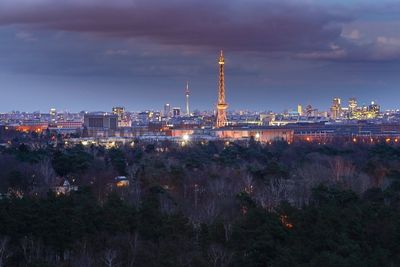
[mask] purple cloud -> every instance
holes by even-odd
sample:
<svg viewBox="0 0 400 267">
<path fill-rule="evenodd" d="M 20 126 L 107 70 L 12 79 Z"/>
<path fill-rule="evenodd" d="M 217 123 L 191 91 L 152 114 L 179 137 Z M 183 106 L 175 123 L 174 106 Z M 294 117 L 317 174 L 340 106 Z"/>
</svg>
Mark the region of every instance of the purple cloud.
<svg viewBox="0 0 400 267">
<path fill-rule="evenodd" d="M 0 25 L 23 25 L 36 28 L 83 33 L 89 33 L 112 37 L 135 38 L 146 38 L 161 44 L 190 46 L 195 47 L 217 49 L 222 48 L 233 51 L 252 51 L 268 53 L 286 52 L 295 53 L 330 53 L 332 43 L 343 41 L 341 25 L 353 19 L 349 12 L 341 10 L 341 12 L 313 4 L 302 4 L 291 1 L 231 1 L 198 1 L 188 0 L 156 1 L 141 0 L 137 1 L 117 1 L 114 5 L 103 1 L 90 1 L 83 4 L 76 1 L 69 2 L 39 1 L 34 4 L 27 2 L 23 5 L 5 4 L 0 10 Z"/>
</svg>

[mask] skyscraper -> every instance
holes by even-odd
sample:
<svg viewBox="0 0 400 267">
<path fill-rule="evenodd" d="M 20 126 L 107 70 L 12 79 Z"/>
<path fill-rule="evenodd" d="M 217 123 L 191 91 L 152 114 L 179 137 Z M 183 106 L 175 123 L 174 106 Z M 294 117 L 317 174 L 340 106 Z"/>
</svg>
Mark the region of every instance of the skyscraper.
<svg viewBox="0 0 400 267">
<path fill-rule="evenodd" d="M 186 87 L 185 93 L 186 101 L 186 115 L 189 116 L 190 116 L 189 101 L 190 94 L 189 87 L 189 82 L 187 82 Z"/>
<path fill-rule="evenodd" d="M 131 120 L 127 114 L 124 107 L 118 106 L 120 107 L 113 107 L 112 110 L 112 114 L 117 115 L 118 117 L 118 127 L 130 127 L 131 125 Z"/>
<path fill-rule="evenodd" d="M 173 113 L 173 117 L 179 117 L 181 115 L 181 111 L 179 110 L 182 110 L 178 107 L 174 107 L 172 113 Z"/>
<path fill-rule="evenodd" d="M 225 101 L 225 94 L 224 73 L 224 60 L 223 51 L 221 50 L 220 56 L 218 61 L 219 67 L 219 87 L 218 96 L 217 113 L 216 128 L 218 128 L 223 127 L 227 125 L 227 118 L 226 111 L 228 107 L 228 105 Z"/>
<path fill-rule="evenodd" d="M 164 117 L 168 117 L 167 118 L 171 116 L 171 107 L 169 103 L 166 103 L 164 106 Z"/>
<path fill-rule="evenodd" d="M 349 111 L 350 114 L 356 111 L 357 110 L 357 106 L 358 106 L 356 98 L 350 98 L 348 103 L 348 107 Z"/>
<path fill-rule="evenodd" d="M 373 101 L 372 101 L 368 108 L 369 111 L 373 114 L 374 114 L 375 117 L 379 115 L 380 111 L 380 106 Z"/>
<path fill-rule="evenodd" d="M 299 116 L 302 116 L 303 115 L 303 111 L 302 106 L 301 104 L 298 104 L 297 109 L 297 114 L 298 112 Z"/>
<path fill-rule="evenodd" d="M 123 107 L 113 107 L 112 109 L 112 113 L 118 116 L 118 120 L 121 121 L 123 120 L 123 117 L 125 112 L 125 108 Z"/>
<path fill-rule="evenodd" d="M 339 98 L 334 98 L 332 103 L 331 110 L 331 115 L 332 119 L 336 120 L 337 119 L 341 116 L 342 109 L 341 108 L 341 99 Z"/>
<path fill-rule="evenodd" d="M 57 113 L 56 109 L 55 108 L 51 108 L 49 113 L 50 115 L 51 122 L 55 122 L 56 121 Z"/>
</svg>

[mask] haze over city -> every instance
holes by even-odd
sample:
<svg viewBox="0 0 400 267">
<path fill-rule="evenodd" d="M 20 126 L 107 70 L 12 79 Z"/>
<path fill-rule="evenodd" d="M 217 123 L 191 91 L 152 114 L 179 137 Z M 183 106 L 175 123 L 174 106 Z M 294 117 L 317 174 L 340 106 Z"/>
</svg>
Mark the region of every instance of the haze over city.
<svg viewBox="0 0 400 267">
<path fill-rule="evenodd" d="M 0 5 L 0 86 L 1 90 L 0 111 L 5 112 L 13 110 L 34 111 L 47 111 L 52 107 L 62 110 L 76 111 L 85 110 L 110 110 L 112 106 L 122 105 L 128 110 L 162 109 L 165 103 L 183 107 L 185 102 L 184 93 L 186 81 L 190 81 L 192 109 L 213 110 L 217 101 L 218 77 L 216 60 L 220 49 L 224 49 L 226 61 L 226 97 L 230 109 L 267 110 L 279 111 L 297 106 L 310 104 L 321 109 L 329 109 L 333 97 L 349 98 L 357 97 L 360 104 L 375 100 L 384 109 L 398 108 L 400 73 L 400 3 L 396 1 L 258 1 L 201 1 L 185 0 L 159 1 L 129 0 L 105 1 L 55 1 L 45 0 L 29 1 L 1 0 Z"/>
</svg>

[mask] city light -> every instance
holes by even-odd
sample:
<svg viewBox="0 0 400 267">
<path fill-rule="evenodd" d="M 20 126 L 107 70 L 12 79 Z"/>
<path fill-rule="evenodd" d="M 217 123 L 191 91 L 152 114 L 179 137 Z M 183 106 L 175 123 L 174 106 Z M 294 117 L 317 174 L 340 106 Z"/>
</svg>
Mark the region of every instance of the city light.
<svg viewBox="0 0 400 267">
<path fill-rule="evenodd" d="M 162 1 L 121 0 L 109 1 L 0 0 L 0 79 L 1 83 L 0 130 L 0 266 L 310 266 L 400 266 L 400 187 L 396 178 L 400 175 L 400 30 L 400 0 L 372 1 L 309 1 Z"/>
<path fill-rule="evenodd" d="M 182 137 L 183 141 L 185 141 L 186 142 L 190 140 L 190 136 L 188 134 L 184 134 Z"/>
</svg>

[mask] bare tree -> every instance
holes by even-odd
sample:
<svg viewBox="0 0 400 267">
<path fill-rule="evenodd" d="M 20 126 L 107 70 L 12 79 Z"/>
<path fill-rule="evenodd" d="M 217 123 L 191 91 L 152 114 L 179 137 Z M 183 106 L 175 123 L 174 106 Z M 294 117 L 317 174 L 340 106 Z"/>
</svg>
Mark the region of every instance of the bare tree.
<svg viewBox="0 0 400 267">
<path fill-rule="evenodd" d="M 7 259 L 10 255 L 9 250 L 8 252 L 8 248 L 9 238 L 7 237 L 1 237 L 0 240 L 0 267 L 4 267 Z"/>
<path fill-rule="evenodd" d="M 129 264 L 130 267 L 133 267 L 135 263 L 136 259 L 136 257 L 139 245 L 139 235 L 137 231 L 136 230 L 133 234 L 129 234 L 128 241 L 131 253 L 131 258 Z"/>
<path fill-rule="evenodd" d="M 56 174 L 52 166 L 50 158 L 46 157 L 38 163 L 39 167 L 39 173 L 42 179 L 43 184 L 47 186 L 54 186 L 54 185 Z"/>
<path fill-rule="evenodd" d="M 23 254 L 25 260 L 28 265 L 32 263 L 35 260 L 39 259 L 41 255 L 43 247 L 41 242 L 39 240 L 35 240 L 32 236 L 26 236 L 20 240 L 20 243 Z"/>
<path fill-rule="evenodd" d="M 296 176 L 301 179 L 306 180 L 308 184 L 315 185 L 321 183 L 326 182 L 331 173 L 331 170 L 325 166 L 324 165 L 320 160 L 316 160 L 316 161 L 310 164 L 306 164 L 298 168 L 297 167 L 297 171 Z"/>
<path fill-rule="evenodd" d="M 219 207 L 217 204 L 215 199 L 210 197 L 211 198 L 206 198 L 203 204 L 199 214 L 199 220 L 203 222 L 210 223 L 214 221 L 217 217 L 219 213 Z"/>
<path fill-rule="evenodd" d="M 160 208 L 161 212 L 167 214 L 171 214 L 175 213 L 177 209 L 176 204 L 172 198 L 167 194 L 166 193 L 164 194 L 159 194 L 159 198 Z"/>
<path fill-rule="evenodd" d="M 315 161 L 310 164 L 306 164 L 298 168 L 293 178 L 294 183 L 293 198 L 293 203 L 295 203 L 297 207 L 301 207 L 303 205 L 308 203 L 311 197 L 312 189 L 319 184 L 329 182 L 329 178 L 331 174 L 331 170 L 322 164 L 321 157 L 313 160 Z"/>
<path fill-rule="evenodd" d="M 90 267 L 94 265 L 94 260 L 92 256 L 90 254 L 88 248 L 87 241 L 85 240 L 83 241 L 78 243 L 75 256 L 72 259 L 72 266 L 81 267 Z"/>
<path fill-rule="evenodd" d="M 112 267 L 116 266 L 116 263 L 115 263 L 117 256 L 117 252 L 115 250 L 111 249 L 107 249 L 104 253 L 104 261 L 107 267 Z"/>
<path fill-rule="evenodd" d="M 343 183 L 345 178 L 354 176 L 355 172 L 355 167 L 351 162 L 347 161 L 341 157 L 336 157 L 332 158 L 334 159 L 329 161 L 330 171 L 331 169 L 331 175 L 333 182 L 338 183 Z"/>
<path fill-rule="evenodd" d="M 223 224 L 225 237 L 225 241 L 227 241 L 227 243 L 230 239 L 230 237 L 232 233 L 232 223 L 228 221 L 224 221 Z"/>
<path fill-rule="evenodd" d="M 139 208 L 141 202 L 142 196 L 141 182 L 140 182 L 139 178 L 130 178 L 129 195 L 130 196 L 129 198 L 135 206 L 137 208 Z"/>
<path fill-rule="evenodd" d="M 226 249 L 222 246 L 217 244 L 211 244 L 208 250 L 208 255 L 211 261 L 211 265 L 215 267 L 219 266 L 221 267 L 228 266 L 232 259 L 233 254 Z"/>
<path fill-rule="evenodd" d="M 256 198 L 261 205 L 263 207 L 270 211 L 271 211 L 283 201 L 288 200 L 289 192 L 289 182 L 283 179 L 277 178 L 273 179 L 270 179 L 261 190 L 259 190 L 256 196 Z"/>
</svg>

